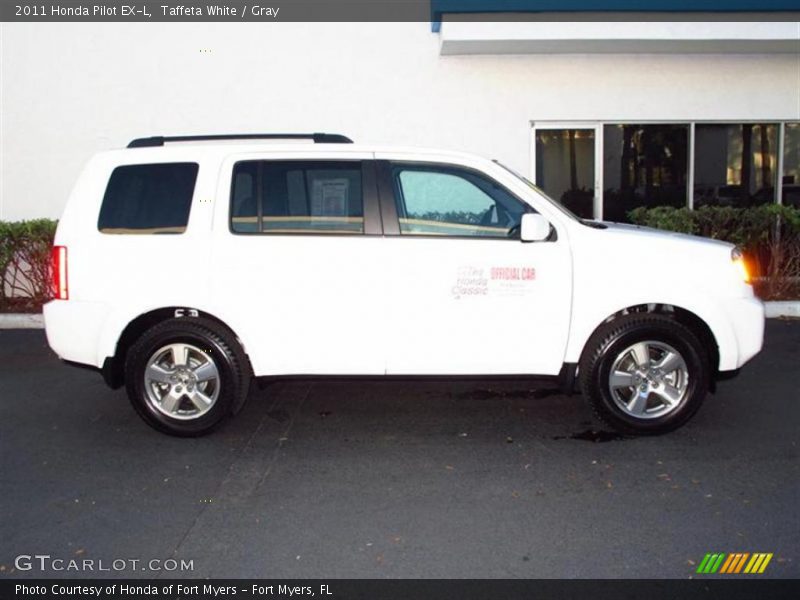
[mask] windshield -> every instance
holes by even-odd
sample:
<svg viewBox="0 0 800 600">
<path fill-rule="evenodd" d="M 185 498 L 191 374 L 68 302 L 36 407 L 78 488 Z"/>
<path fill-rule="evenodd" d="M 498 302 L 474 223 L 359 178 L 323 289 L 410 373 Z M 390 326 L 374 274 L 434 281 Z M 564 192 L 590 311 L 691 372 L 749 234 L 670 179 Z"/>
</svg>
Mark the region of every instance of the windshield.
<svg viewBox="0 0 800 600">
<path fill-rule="evenodd" d="M 586 224 L 584 220 L 580 218 L 560 203 L 553 199 L 545 192 L 525 177 L 518 173 L 514 170 L 498 161 L 499 160 L 494 160 L 495 163 L 513 175 L 535 191 L 552 204 L 556 208 L 569 217 L 581 223 Z"/>
</svg>

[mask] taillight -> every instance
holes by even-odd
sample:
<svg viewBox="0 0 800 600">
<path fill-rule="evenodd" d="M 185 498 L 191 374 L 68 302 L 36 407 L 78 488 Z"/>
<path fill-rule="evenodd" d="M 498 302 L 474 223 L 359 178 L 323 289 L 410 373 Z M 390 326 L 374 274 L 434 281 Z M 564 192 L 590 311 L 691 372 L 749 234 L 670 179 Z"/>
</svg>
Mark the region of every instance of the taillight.
<svg viewBox="0 0 800 600">
<path fill-rule="evenodd" d="M 67 246 L 54 246 L 52 249 L 52 270 L 53 298 L 59 300 L 68 300 L 68 286 L 67 263 Z"/>
</svg>

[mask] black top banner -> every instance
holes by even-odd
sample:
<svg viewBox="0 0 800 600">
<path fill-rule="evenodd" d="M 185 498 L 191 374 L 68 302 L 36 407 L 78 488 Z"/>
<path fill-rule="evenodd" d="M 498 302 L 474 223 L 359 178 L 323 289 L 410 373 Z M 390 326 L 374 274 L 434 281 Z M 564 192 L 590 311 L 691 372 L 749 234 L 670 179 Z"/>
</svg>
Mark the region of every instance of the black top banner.
<svg viewBox="0 0 800 600">
<path fill-rule="evenodd" d="M 292 21 L 296 22 L 329 21 L 334 22 L 357 21 L 424 21 L 432 19 L 430 0 L 260 0 L 225 1 L 167 0 L 132 0 L 128 2 L 67 0 L 61 1 L 18 1 L 0 0 L 0 20 L 37 22 L 56 21 L 113 22 L 151 21 L 158 22 L 237 22 Z"/>
<path fill-rule="evenodd" d="M 0 22 L 174 22 L 347 22 L 472 20 L 479 21 L 635 21 L 651 20 L 672 21 L 785 21 L 800 20 L 800 0 L 740 0 L 715 4 L 707 1 L 698 3 L 667 1 L 663 0 L 636 8 L 633 2 L 608 1 L 609 3 L 568 0 L 365 0 L 131 0 L 118 1 L 66 0 L 57 1 L 35 0 L 0 0 Z"/>
</svg>

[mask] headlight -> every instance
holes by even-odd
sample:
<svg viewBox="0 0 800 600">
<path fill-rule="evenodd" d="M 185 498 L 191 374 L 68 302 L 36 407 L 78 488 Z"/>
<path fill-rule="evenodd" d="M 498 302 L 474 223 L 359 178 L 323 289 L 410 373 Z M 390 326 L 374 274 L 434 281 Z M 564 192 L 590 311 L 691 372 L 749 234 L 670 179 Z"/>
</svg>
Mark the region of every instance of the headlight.
<svg viewBox="0 0 800 600">
<path fill-rule="evenodd" d="M 742 281 L 749 284 L 751 280 L 744 254 L 740 248 L 736 247 L 731 252 L 731 259 L 735 269 Z"/>
</svg>

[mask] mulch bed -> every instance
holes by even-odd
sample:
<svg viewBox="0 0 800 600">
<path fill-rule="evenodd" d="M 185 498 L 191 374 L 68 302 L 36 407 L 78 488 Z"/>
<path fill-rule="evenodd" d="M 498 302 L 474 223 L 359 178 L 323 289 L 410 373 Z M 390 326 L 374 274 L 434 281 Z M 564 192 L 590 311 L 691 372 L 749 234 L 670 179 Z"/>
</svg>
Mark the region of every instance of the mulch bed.
<svg viewBox="0 0 800 600">
<path fill-rule="evenodd" d="M 0 301 L 0 313 L 25 313 L 30 314 L 41 313 L 41 303 L 32 300 L 28 298 L 6 298 L 1 300 Z"/>
</svg>

